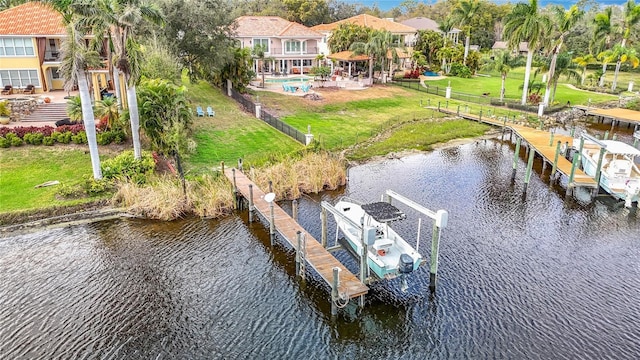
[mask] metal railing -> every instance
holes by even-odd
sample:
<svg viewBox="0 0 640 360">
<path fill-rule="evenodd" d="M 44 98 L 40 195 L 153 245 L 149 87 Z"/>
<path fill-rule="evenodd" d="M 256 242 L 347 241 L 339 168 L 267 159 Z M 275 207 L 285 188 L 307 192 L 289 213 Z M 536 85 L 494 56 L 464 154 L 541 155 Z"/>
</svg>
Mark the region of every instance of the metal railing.
<svg viewBox="0 0 640 360">
<path fill-rule="evenodd" d="M 291 137 L 306 146 L 306 138 L 305 134 L 285 123 L 275 116 L 269 113 L 266 109 L 262 108 L 260 112 L 260 119 L 279 131 Z M 246 98 L 233 89 L 230 90 L 231 97 L 235 100 L 247 111 L 254 114 L 256 106 L 254 102 Z"/>
</svg>

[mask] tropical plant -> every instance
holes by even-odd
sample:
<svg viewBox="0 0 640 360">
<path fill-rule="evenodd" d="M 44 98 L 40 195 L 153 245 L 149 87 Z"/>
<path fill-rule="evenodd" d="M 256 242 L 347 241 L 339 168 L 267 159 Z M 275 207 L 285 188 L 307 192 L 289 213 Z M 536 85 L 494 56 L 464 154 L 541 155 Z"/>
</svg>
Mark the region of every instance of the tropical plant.
<svg viewBox="0 0 640 360">
<path fill-rule="evenodd" d="M 418 30 L 418 37 L 416 43 L 414 47 L 414 53 L 421 52 L 425 56 L 428 63 L 432 65 L 436 59 L 436 54 L 438 50 L 445 46 L 446 41 L 444 40 L 447 39 L 437 32 L 432 30 Z"/>
<path fill-rule="evenodd" d="M 451 15 L 455 22 L 457 22 L 460 26 L 465 28 L 466 35 L 463 62 L 465 65 L 469 51 L 471 31 L 471 27 L 469 24 L 478 11 L 480 4 L 479 0 L 462 0 L 454 10 L 453 10 Z"/>
<path fill-rule="evenodd" d="M 619 31 L 619 26 L 612 22 L 612 7 L 604 8 L 604 12 L 596 14 L 593 20 L 594 27 L 594 42 L 593 40 L 594 53 L 600 53 L 611 48 L 612 40 L 612 36 Z M 604 86 L 605 75 L 607 68 L 607 63 L 603 61 L 602 74 L 599 78 L 599 85 L 600 87 Z"/>
<path fill-rule="evenodd" d="M 362 43 L 367 42 L 370 38 L 371 28 L 366 27 L 351 23 L 341 23 L 333 30 L 328 40 L 328 45 L 331 53 L 335 53 L 347 50 L 349 50 L 352 44 L 358 42 Z"/>
<path fill-rule="evenodd" d="M 563 7 L 557 6 L 553 7 L 553 18 L 557 33 L 557 38 L 553 44 L 551 51 L 551 60 L 545 93 L 543 103 L 545 107 L 549 105 L 550 90 L 553 79 L 558 79 L 555 75 L 557 58 L 564 44 L 564 39 L 584 14 L 583 10 L 579 9 L 577 5 L 573 5 L 567 11 Z M 554 86 L 554 92 L 556 84 Z"/>
<path fill-rule="evenodd" d="M 582 67 L 581 78 L 580 85 L 584 85 L 586 69 L 587 65 L 595 63 L 596 59 L 592 54 L 585 54 L 587 55 L 580 56 L 573 59 L 572 61 L 579 66 Z"/>
<path fill-rule="evenodd" d="M 622 41 L 620 45 L 621 50 L 615 50 L 618 54 L 616 64 L 612 86 L 612 91 L 615 91 L 617 84 L 617 79 L 621 64 L 628 60 L 622 60 L 630 57 L 630 55 L 635 57 L 635 51 L 631 53 L 624 51 L 626 44 L 631 34 L 632 29 L 636 24 L 640 22 L 640 4 L 636 4 L 634 0 L 629 0 L 624 4 L 624 9 L 622 31 Z M 630 63 L 634 63 L 633 59 Z"/>
<path fill-rule="evenodd" d="M 630 64 L 634 68 L 638 67 L 639 61 L 635 49 L 625 47 L 620 44 L 617 44 L 611 49 L 598 54 L 598 58 L 602 59 L 602 61 L 608 63 L 612 62 L 616 62 L 616 70 L 614 74 L 614 78 L 611 91 L 615 91 L 616 87 L 618 72 L 621 64 L 626 63 Z"/>
<path fill-rule="evenodd" d="M 379 59 L 381 71 L 383 75 L 383 83 L 385 78 L 384 75 L 386 67 L 385 60 L 389 58 L 389 74 L 391 74 L 392 68 L 392 64 L 398 62 L 398 50 L 402 48 L 392 33 L 388 31 L 373 31 L 370 41 L 374 43 L 377 50 L 376 58 Z"/>
<path fill-rule="evenodd" d="M 515 64 L 515 60 L 509 51 L 498 50 L 493 53 L 492 59 L 489 59 L 482 67 L 483 70 L 490 71 L 494 71 L 499 72 L 501 76 L 501 80 L 500 101 L 504 101 L 505 87 L 506 79 L 509 72 Z"/>
<path fill-rule="evenodd" d="M 61 48 L 62 56 L 62 61 L 59 71 L 65 80 L 65 90 L 69 91 L 77 84 L 78 87 L 82 118 L 84 122 L 87 141 L 89 148 L 94 179 L 101 179 L 102 175 L 98 151 L 96 133 L 96 126 L 91 101 L 86 73 L 89 67 L 100 65 L 98 53 L 88 49 L 85 40 L 85 33 L 76 16 L 66 12 L 65 20 L 67 32 L 67 36 L 62 42 Z"/>
<path fill-rule="evenodd" d="M 365 42 L 356 42 L 352 43 L 349 49 L 352 52 L 357 55 L 367 55 L 369 59 L 369 79 L 373 79 L 373 75 L 374 61 L 375 57 L 379 55 L 380 51 L 379 44 L 371 41 Z"/>
<path fill-rule="evenodd" d="M 577 83 L 582 79 L 581 74 L 577 70 L 577 65 L 573 62 L 569 53 L 565 52 L 566 53 L 562 53 L 557 57 L 555 65 L 556 69 L 552 76 L 547 83 L 551 82 L 553 85 L 551 96 L 551 103 L 555 102 L 555 96 L 557 88 L 558 83 L 560 76 L 564 76 L 569 81 L 573 79 Z"/>
<path fill-rule="evenodd" d="M 265 67 L 266 67 L 265 63 L 268 61 L 272 61 L 275 59 L 266 55 L 266 46 L 261 44 L 255 44 L 252 50 L 252 54 L 258 61 L 257 65 L 261 75 L 262 79 L 262 85 L 264 88 L 265 80 Z"/>
<path fill-rule="evenodd" d="M 94 107 L 94 112 L 96 116 L 106 123 L 106 128 L 112 130 L 122 130 L 118 123 L 119 117 L 119 111 L 117 101 L 114 97 L 106 97 L 96 101 Z"/>
<path fill-rule="evenodd" d="M 520 42 L 527 42 L 527 60 L 521 104 L 525 105 L 527 100 L 528 86 L 531 73 L 531 66 L 534 53 L 543 42 L 545 35 L 549 33 L 551 26 L 549 18 L 539 13 L 538 8 L 538 0 L 530 0 L 528 4 L 524 3 L 517 3 L 512 12 L 505 17 L 505 23 L 504 32 L 507 38 L 510 49 L 518 49 Z"/>
<path fill-rule="evenodd" d="M 231 50 L 234 58 L 230 61 L 226 62 L 224 66 L 217 71 L 213 73 L 213 83 L 219 86 L 225 86 L 224 82 L 228 79 L 231 81 L 233 87 L 240 92 L 246 92 L 246 86 L 256 75 L 253 70 L 253 60 L 250 47 L 244 48 L 234 47 Z"/>
<path fill-rule="evenodd" d="M 10 112 L 7 101 L 0 101 L 0 117 L 6 117 L 10 116 Z"/>
</svg>

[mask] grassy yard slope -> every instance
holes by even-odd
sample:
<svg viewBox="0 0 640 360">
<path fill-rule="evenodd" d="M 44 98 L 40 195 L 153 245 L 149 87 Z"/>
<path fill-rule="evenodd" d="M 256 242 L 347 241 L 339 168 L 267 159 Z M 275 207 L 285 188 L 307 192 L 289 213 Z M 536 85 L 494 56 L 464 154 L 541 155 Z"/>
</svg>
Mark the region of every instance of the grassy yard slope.
<svg viewBox="0 0 640 360">
<path fill-rule="evenodd" d="M 60 185 L 38 188 L 34 186 L 49 181 L 57 180 L 63 184 L 77 183 L 84 176 L 92 176 L 91 160 L 87 150 L 83 149 L 58 146 L 53 147 L 39 146 L 25 146 L 18 148 L 0 149 L 0 212 L 51 207 L 61 205 L 74 205 L 79 203 L 91 201 L 96 199 L 67 200 L 63 201 L 56 199 L 55 195 Z"/>
<path fill-rule="evenodd" d="M 188 168 L 193 172 L 198 173 L 219 165 L 222 160 L 229 164 L 235 164 L 240 157 L 252 163 L 263 161 L 270 157 L 288 153 L 302 148 L 301 144 L 248 113 L 244 112 L 232 98 L 228 97 L 219 89 L 213 87 L 205 82 L 191 83 L 185 79 L 184 83 L 188 90 L 187 95 L 192 104 L 195 115 L 195 106 L 201 106 L 205 109 L 211 105 L 215 112 L 215 117 L 194 117 L 194 137 L 197 143 L 196 152 L 188 158 Z"/>
</svg>

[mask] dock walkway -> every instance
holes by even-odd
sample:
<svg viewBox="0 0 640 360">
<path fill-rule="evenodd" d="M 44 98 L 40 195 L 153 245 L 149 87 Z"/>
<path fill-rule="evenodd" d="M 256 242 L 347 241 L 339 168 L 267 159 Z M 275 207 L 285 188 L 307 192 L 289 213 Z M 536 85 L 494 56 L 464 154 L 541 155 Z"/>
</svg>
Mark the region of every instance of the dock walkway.
<svg viewBox="0 0 640 360">
<path fill-rule="evenodd" d="M 550 136 L 549 132 L 502 121 L 488 117 L 481 118 L 475 115 L 464 113 L 457 113 L 457 111 L 441 108 L 439 111 L 447 114 L 459 116 L 466 119 L 480 122 L 495 126 L 507 128 L 520 137 L 546 161 L 553 164 L 556 150 L 556 142 L 567 143 L 571 146 L 573 142 L 573 138 L 569 136 L 560 134 L 554 134 L 554 140 L 549 146 Z M 575 169 L 573 185 L 578 187 L 597 188 L 597 183 L 593 178 L 587 175 L 581 169 Z M 560 155 L 557 164 L 557 171 L 568 177 L 571 172 L 572 163 Z"/>
<path fill-rule="evenodd" d="M 364 284 L 330 253 L 313 237 L 308 233 L 278 205 L 274 203 L 274 221 L 276 230 L 293 248 L 297 250 L 297 232 L 300 231 L 305 234 L 305 248 L 306 250 L 304 258 L 309 265 L 331 286 L 333 277 L 333 268 L 337 266 L 340 270 L 339 294 L 347 294 L 350 299 L 365 295 L 368 291 L 368 287 Z M 256 210 L 266 219 L 270 220 L 270 206 L 268 202 L 264 200 L 265 193 L 244 174 L 236 168 L 235 173 L 235 183 L 237 189 L 245 199 L 249 199 L 249 185 L 252 184 L 253 196 L 253 204 Z M 234 175 L 232 169 L 224 169 L 225 176 L 234 184 Z"/>
</svg>

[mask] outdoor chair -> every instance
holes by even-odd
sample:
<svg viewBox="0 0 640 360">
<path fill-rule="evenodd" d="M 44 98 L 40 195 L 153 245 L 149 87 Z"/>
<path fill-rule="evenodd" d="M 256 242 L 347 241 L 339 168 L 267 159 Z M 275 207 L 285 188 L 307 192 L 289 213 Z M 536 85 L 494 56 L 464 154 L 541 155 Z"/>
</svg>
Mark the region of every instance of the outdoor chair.
<svg viewBox="0 0 640 360">
<path fill-rule="evenodd" d="M 208 105 L 207 109 L 207 113 L 209 117 L 211 117 L 215 116 L 215 112 L 210 105 L 209 107 Z"/>
<path fill-rule="evenodd" d="M 307 93 L 310 89 L 311 88 L 311 84 L 304 84 L 300 86 L 300 89 L 305 93 Z"/>
<path fill-rule="evenodd" d="M 35 91 L 35 86 L 33 85 L 27 85 L 25 89 L 23 90 L 23 94 L 33 94 Z"/>
<path fill-rule="evenodd" d="M 11 95 L 13 91 L 12 85 L 6 85 L 2 91 L 0 93 L 3 95 Z"/>
<path fill-rule="evenodd" d="M 201 106 L 197 106 L 196 110 L 198 118 L 199 117 L 204 117 L 204 112 Z"/>
</svg>

